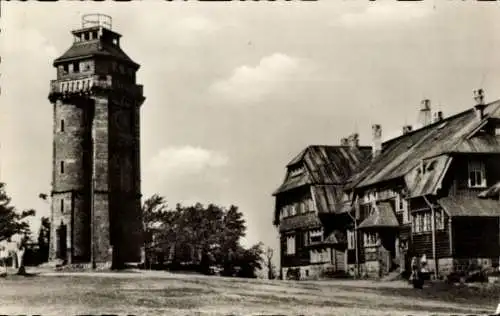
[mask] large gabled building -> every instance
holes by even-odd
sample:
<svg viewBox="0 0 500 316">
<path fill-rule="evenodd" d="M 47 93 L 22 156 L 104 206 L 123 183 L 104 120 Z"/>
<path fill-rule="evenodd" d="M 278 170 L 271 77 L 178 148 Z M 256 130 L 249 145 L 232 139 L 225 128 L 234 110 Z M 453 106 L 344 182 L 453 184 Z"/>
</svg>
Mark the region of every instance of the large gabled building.
<svg viewBox="0 0 500 316">
<path fill-rule="evenodd" d="M 431 121 L 431 109 L 429 100 L 422 101 L 420 128 L 413 130 L 411 126 L 404 126 L 401 136 L 382 142 L 382 129 L 380 125 L 373 125 L 373 146 L 358 150 L 360 159 L 348 169 L 351 173 L 343 173 L 342 181 L 325 183 L 322 179 L 336 176 L 336 171 L 320 167 L 322 178 L 313 178 L 315 168 L 307 167 L 316 161 L 315 146 L 308 148 L 290 163 L 284 183 L 276 193 L 275 224 L 279 226 L 281 241 L 281 263 L 284 273 L 294 267 L 299 267 L 303 277 L 314 267 L 318 267 L 316 256 L 312 255 L 311 229 L 323 229 L 319 249 L 327 254 L 320 258 L 322 268 L 313 271 L 323 271 L 327 268 L 373 277 L 381 277 L 395 271 L 399 273 L 409 270 L 410 259 L 414 256 L 427 258 L 427 268 L 436 276 L 477 266 L 484 268 L 499 265 L 500 247 L 500 101 L 484 104 L 482 90 L 475 93 L 476 104 L 467 110 L 446 118 L 438 111 Z M 292 201 L 300 201 L 309 199 L 314 211 L 303 214 L 289 213 L 286 206 Z M 330 160 L 344 156 L 343 151 L 332 151 L 332 154 L 322 159 L 322 163 L 328 165 Z M 309 231 L 308 238 L 302 231 Z"/>
<path fill-rule="evenodd" d="M 341 146 L 309 146 L 300 153 L 288 164 L 285 178 L 282 184 L 274 193 L 276 201 L 274 224 L 279 228 L 281 245 L 280 249 L 281 263 L 281 273 L 284 278 L 313 278 L 325 276 L 329 273 L 345 272 L 347 265 L 347 240 L 345 234 L 334 225 L 324 225 L 325 219 L 330 223 L 349 223 L 350 214 L 337 211 L 344 202 L 348 206 L 351 200 L 342 192 L 345 185 L 353 175 L 364 167 L 370 159 L 371 153 L 371 147 L 359 146 L 357 134 L 353 134 L 347 139 L 343 139 Z M 329 221 L 328 219 L 335 216 L 339 217 L 339 221 Z"/>
<path fill-rule="evenodd" d="M 360 241 L 358 266 L 362 272 L 374 276 L 382 276 L 395 269 L 407 270 L 411 256 L 426 257 L 428 269 L 438 275 L 445 275 L 453 271 L 462 270 L 471 265 L 488 266 L 497 265 L 500 254 L 500 236 L 499 232 L 500 204 L 494 193 L 500 179 L 500 101 L 484 104 L 482 91 L 477 91 L 475 107 L 447 118 L 437 115 L 435 121 L 424 120 L 423 127 L 413 131 L 406 128 L 403 135 L 383 143 L 380 153 L 358 177 L 352 187 L 354 204 L 358 221 L 357 230 Z M 429 102 L 425 100 L 423 110 L 430 112 Z M 489 192 L 481 193 L 491 187 Z"/>
</svg>

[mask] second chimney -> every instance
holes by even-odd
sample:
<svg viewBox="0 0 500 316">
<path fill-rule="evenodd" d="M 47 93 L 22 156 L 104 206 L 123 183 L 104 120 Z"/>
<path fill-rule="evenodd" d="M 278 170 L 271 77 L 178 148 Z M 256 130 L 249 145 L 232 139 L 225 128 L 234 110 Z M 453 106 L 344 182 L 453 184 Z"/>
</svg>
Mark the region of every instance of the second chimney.
<svg viewBox="0 0 500 316">
<path fill-rule="evenodd" d="M 442 121 L 444 117 L 442 111 L 436 111 L 438 112 L 434 112 L 434 116 L 433 120 L 434 124 L 436 122 Z"/>
<path fill-rule="evenodd" d="M 484 117 L 484 110 L 485 106 L 484 99 L 484 92 L 482 89 L 478 89 L 473 92 L 474 94 L 474 99 L 476 103 L 476 104 L 474 107 L 478 120 L 482 120 Z"/>
<path fill-rule="evenodd" d="M 410 125 L 407 125 L 403 126 L 403 135 L 405 135 L 411 132 L 412 130 L 412 126 Z"/>
<path fill-rule="evenodd" d="M 375 124 L 373 125 L 372 126 L 372 140 L 373 144 L 372 145 L 372 157 L 374 158 L 378 156 L 382 150 L 382 128 L 380 124 Z"/>
<path fill-rule="evenodd" d="M 424 125 L 425 126 L 429 125 L 431 122 L 431 106 L 430 101 L 429 99 L 425 99 L 421 101 L 421 106 L 419 116 L 419 121 L 423 128 Z"/>
<path fill-rule="evenodd" d="M 359 146 L 359 135 L 356 133 L 352 134 L 348 137 L 348 142 L 349 146 L 354 148 Z"/>
</svg>

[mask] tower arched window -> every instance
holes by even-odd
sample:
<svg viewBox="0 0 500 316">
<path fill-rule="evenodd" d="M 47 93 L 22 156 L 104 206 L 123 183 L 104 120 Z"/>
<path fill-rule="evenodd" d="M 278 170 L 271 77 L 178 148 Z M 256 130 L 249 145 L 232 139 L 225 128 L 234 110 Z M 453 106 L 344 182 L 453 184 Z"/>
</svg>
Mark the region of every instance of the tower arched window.
<svg viewBox="0 0 500 316">
<path fill-rule="evenodd" d="M 64 199 L 61 199 L 60 202 L 60 210 L 63 215 L 64 212 Z"/>
<path fill-rule="evenodd" d="M 64 166 L 65 168 L 64 163 L 64 161 L 60 161 L 60 173 L 64 173 L 64 168 L 65 170 Z"/>
<path fill-rule="evenodd" d="M 65 123 L 63 118 L 60 122 L 60 131 L 63 132 L 65 131 Z"/>
</svg>

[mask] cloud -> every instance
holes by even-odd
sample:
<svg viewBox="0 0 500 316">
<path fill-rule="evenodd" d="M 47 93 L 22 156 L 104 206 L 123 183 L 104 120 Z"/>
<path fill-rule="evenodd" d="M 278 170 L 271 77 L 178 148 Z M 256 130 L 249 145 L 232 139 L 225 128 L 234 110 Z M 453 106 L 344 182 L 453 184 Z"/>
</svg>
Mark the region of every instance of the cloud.
<svg viewBox="0 0 500 316">
<path fill-rule="evenodd" d="M 347 13 L 341 16 L 339 21 L 341 25 L 349 27 L 364 26 L 374 26 L 397 22 L 403 23 L 404 22 L 410 22 L 414 20 L 423 18 L 429 15 L 432 11 L 431 7 L 418 3 L 418 5 L 412 4 L 395 3 L 393 4 L 381 4 L 377 3 L 369 6 L 361 12 L 351 13 Z"/>
<path fill-rule="evenodd" d="M 281 53 L 277 53 L 265 57 L 260 60 L 259 64 L 254 67 L 246 65 L 241 66 L 235 69 L 229 78 L 215 82 L 209 89 L 211 93 L 229 101 L 239 104 L 250 104 L 259 102 L 266 96 L 271 94 L 288 82 L 294 79 L 302 69 L 303 64 L 303 60 L 285 55 Z"/>
<path fill-rule="evenodd" d="M 229 159 L 225 154 L 197 147 L 187 146 L 181 147 L 170 147 L 160 150 L 151 160 L 150 168 L 159 176 L 164 176 L 168 177 L 190 175 L 196 175 L 208 170 L 222 167 L 228 164 Z"/>
<path fill-rule="evenodd" d="M 176 28 L 185 30 L 189 31 L 204 32 L 210 32 L 218 30 L 220 27 L 218 24 L 211 20 L 201 16 L 193 16 L 187 17 L 176 21 L 175 26 Z"/>
<path fill-rule="evenodd" d="M 2 47 L 3 54 L 13 55 L 16 53 L 21 52 L 25 53 L 28 52 L 32 53 L 37 52 L 35 55 L 42 53 L 43 58 L 55 58 L 58 54 L 57 50 L 38 30 L 30 28 L 23 28 L 14 32 L 7 30 L 3 32 Z"/>
</svg>

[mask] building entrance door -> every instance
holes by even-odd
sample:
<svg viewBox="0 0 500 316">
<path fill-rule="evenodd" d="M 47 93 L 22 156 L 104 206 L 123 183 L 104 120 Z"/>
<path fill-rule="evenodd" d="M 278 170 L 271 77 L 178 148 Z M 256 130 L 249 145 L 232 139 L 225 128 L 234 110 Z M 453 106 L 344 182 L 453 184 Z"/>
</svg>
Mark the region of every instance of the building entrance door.
<svg viewBox="0 0 500 316">
<path fill-rule="evenodd" d="M 67 258 L 67 226 L 63 224 L 61 224 L 57 230 L 57 238 L 58 254 L 58 258 L 64 260 L 68 259 Z"/>
</svg>

